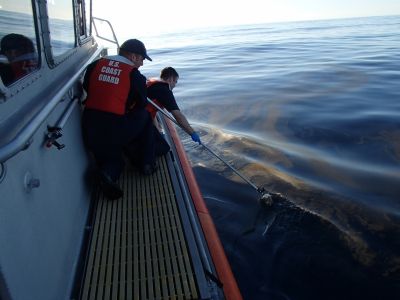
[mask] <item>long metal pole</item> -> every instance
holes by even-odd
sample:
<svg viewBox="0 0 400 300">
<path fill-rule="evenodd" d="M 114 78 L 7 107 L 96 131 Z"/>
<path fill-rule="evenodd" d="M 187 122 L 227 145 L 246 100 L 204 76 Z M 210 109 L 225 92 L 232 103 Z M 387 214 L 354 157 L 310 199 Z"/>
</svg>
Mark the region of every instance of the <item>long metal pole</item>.
<svg viewBox="0 0 400 300">
<path fill-rule="evenodd" d="M 233 171 L 240 177 L 255 189 L 260 192 L 260 188 L 259 188 L 255 185 L 247 178 L 243 175 L 236 169 L 232 166 L 226 161 L 221 157 L 218 155 L 206 145 L 202 143 L 201 145 L 206 149 L 213 155 L 220 160 Z"/>
<path fill-rule="evenodd" d="M 233 171 L 247 183 L 263 196 L 260 197 L 265 201 L 273 200 L 278 198 L 281 199 L 284 197 L 277 193 L 268 192 L 263 188 L 258 187 L 254 184 L 246 177 L 237 170 L 221 157 L 212 150 L 206 145 L 203 143 L 201 143 L 202 146 L 213 155 L 221 161 Z M 151 99 L 147 98 L 148 101 L 159 111 L 165 116 L 182 129 L 186 132 L 186 131 L 172 116 L 159 106 L 153 101 Z"/>
</svg>

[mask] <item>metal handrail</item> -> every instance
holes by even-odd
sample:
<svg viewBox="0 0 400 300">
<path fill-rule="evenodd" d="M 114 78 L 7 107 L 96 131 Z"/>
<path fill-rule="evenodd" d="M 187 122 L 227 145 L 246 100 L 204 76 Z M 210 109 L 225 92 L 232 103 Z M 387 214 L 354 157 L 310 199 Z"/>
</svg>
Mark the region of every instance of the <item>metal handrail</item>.
<svg viewBox="0 0 400 300">
<path fill-rule="evenodd" d="M 118 49 L 119 49 L 119 44 L 115 33 L 113 27 L 109 21 L 108 20 L 96 17 L 92 17 L 92 23 L 96 33 L 96 36 L 101 39 L 109 42 L 112 43 L 116 44 Z M 100 36 L 97 30 L 96 24 L 94 21 L 94 20 L 103 21 L 101 22 L 106 22 L 109 26 L 112 32 L 114 40 L 111 40 L 107 38 Z"/>
<path fill-rule="evenodd" d="M 15 137 L 8 143 L 0 148 L 0 162 L 4 162 L 26 148 L 29 147 L 32 142 L 32 137 L 34 134 L 47 118 L 56 106 L 62 99 L 71 87 L 79 77 L 84 72 L 86 68 L 94 59 L 98 57 L 103 50 L 100 46 L 96 51 L 90 58 L 76 73 L 57 93 L 36 116 L 31 119 L 25 127 L 21 129 Z"/>
</svg>

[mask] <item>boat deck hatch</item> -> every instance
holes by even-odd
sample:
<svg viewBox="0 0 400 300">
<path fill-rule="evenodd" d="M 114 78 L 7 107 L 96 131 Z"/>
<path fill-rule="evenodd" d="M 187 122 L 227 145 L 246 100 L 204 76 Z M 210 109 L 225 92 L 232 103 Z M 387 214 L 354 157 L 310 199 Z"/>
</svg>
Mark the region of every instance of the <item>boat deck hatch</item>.
<svg viewBox="0 0 400 300">
<path fill-rule="evenodd" d="M 142 176 L 134 170 L 126 170 L 120 180 L 120 184 L 124 191 L 124 197 L 116 201 L 106 200 L 101 193 L 96 192 L 97 203 L 94 209 L 93 226 L 80 295 L 80 299 L 200 299 L 196 275 L 185 237 L 185 227 L 182 223 L 172 179 L 168 167 L 168 160 L 164 157 L 158 160 L 158 169 L 152 176 Z"/>
</svg>

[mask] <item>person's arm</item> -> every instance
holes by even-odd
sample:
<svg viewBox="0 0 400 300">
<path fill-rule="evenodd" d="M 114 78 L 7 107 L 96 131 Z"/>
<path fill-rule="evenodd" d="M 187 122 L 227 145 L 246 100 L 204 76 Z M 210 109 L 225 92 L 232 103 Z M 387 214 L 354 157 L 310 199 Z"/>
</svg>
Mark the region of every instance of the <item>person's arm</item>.
<svg viewBox="0 0 400 300">
<path fill-rule="evenodd" d="M 128 98 L 128 103 L 127 103 L 129 108 L 135 107 L 138 108 L 144 108 L 147 104 L 147 97 L 146 82 L 146 78 L 137 70 L 135 70 L 131 72 L 131 89 Z"/>
<path fill-rule="evenodd" d="M 190 135 L 195 131 L 190 125 L 187 120 L 183 113 L 179 110 L 172 110 L 171 113 L 179 125 Z"/>
<path fill-rule="evenodd" d="M 181 112 L 177 104 L 174 96 L 171 90 L 169 89 L 168 84 L 159 84 L 152 89 L 148 89 L 150 98 L 157 99 L 167 111 L 171 113 L 177 122 L 188 134 L 192 134 L 194 131 L 190 125 L 186 118 Z"/>
<path fill-rule="evenodd" d="M 182 114 L 180 110 L 172 110 L 171 113 L 179 125 L 191 136 L 192 140 L 200 144 L 201 144 L 201 141 L 199 136 L 195 130 L 191 127 L 183 113 Z"/>
<path fill-rule="evenodd" d="M 170 112 L 180 126 L 191 136 L 192 140 L 200 144 L 201 144 L 200 138 L 196 131 L 191 127 L 188 121 L 184 115 L 180 110 L 177 104 L 174 96 L 172 92 L 169 88 L 167 84 L 163 85 L 158 85 L 159 88 L 153 90 L 154 94 L 154 98 L 158 100 L 165 108 L 166 110 Z"/>
<path fill-rule="evenodd" d="M 90 75 L 97 62 L 96 60 L 95 62 L 91 63 L 87 68 L 84 76 L 83 87 L 86 92 L 88 92 L 89 88 Z"/>
</svg>

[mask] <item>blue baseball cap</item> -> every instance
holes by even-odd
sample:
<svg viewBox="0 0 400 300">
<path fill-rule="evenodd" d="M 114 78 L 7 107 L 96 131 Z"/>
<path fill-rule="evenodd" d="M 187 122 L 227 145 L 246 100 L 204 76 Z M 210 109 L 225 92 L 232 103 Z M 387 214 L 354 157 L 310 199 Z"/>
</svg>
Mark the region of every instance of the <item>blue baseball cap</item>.
<svg viewBox="0 0 400 300">
<path fill-rule="evenodd" d="M 141 55 L 146 59 L 150 61 L 152 61 L 152 60 L 147 54 L 146 48 L 142 42 L 136 39 L 130 39 L 126 41 L 121 45 L 120 49 L 124 50 L 128 52 L 137 54 Z"/>
</svg>

